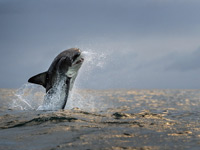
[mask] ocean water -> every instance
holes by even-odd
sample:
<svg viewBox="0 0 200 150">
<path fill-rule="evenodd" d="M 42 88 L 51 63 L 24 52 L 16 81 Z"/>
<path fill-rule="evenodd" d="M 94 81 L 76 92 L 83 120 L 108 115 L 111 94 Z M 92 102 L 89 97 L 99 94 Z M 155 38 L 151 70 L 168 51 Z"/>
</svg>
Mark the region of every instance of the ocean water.
<svg viewBox="0 0 200 150">
<path fill-rule="evenodd" d="M 181 149 L 196 150 L 200 150 L 200 90 L 158 90 L 154 89 L 150 90 L 85 90 L 75 88 L 71 97 L 68 102 L 65 110 L 51 111 L 36 110 L 42 103 L 44 96 L 44 89 L 38 86 L 29 84 L 26 84 L 19 89 L 0 89 L 0 150 L 42 150 L 85 149 L 111 149 L 115 150 L 125 149 L 148 150 L 170 150 L 174 149 L 181 150 Z"/>
<path fill-rule="evenodd" d="M 106 64 L 108 54 L 94 52 L 88 49 L 87 51 L 84 51 L 85 59 L 83 64 L 80 70 L 74 86 L 67 103 L 65 110 L 59 110 L 49 111 L 41 109 L 45 95 L 45 89 L 38 85 L 28 84 L 24 84 L 18 89 L 0 89 L 0 150 L 75 150 L 96 150 L 100 149 L 111 150 L 109 149 L 118 150 L 124 149 L 145 150 L 196 150 L 200 150 L 200 90 L 158 90 L 154 89 L 150 90 L 91 90 L 81 89 L 81 84 L 89 82 L 90 73 L 95 69 L 102 69 Z"/>
</svg>

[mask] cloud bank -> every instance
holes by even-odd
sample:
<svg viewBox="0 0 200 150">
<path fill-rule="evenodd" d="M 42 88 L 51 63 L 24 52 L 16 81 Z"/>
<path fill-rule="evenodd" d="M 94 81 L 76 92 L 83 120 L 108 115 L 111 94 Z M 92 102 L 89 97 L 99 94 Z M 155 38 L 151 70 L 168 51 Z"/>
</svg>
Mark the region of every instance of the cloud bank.
<svg viewBox="0 0 200 150">
<path fill-rule="evenodd" d="M 103 68 L 95 68 L 86 76 L 91 80 L 84 80 L 84 76 L 79 79 L 79 84 L 81 88 L 95 88 L 99 89 L 110 88 L 200 88 L 199 65 L 200 46 L 199 42 L 200 36 L 200 22 L 199 18 L 200 10 L 200 1 L 192 0 L 172 1 L 174 0 L 162 1 L 152 0 L 136 1 L 128 0 L 124 1 L 120 0 L 103 0 L 99 1 L 87 0 L 67 0 L 61 0 L 57 1 L 53 0 L 30 1 L 22 0 L 17 1 L 7 0 L 0 0 L 0 66 L 1 72 L 0 87 L 5 88 L 14 88 L 19 87 L 26 82 L 29 77 L 43 71 L 47 70 L 56 55 L 67 48 L 78 47 L 84 50 L 91 50 L 97 54 L 102 53 L 107 55 L 106 60 L 102 59 L 106 63 Z"/>
</svg>

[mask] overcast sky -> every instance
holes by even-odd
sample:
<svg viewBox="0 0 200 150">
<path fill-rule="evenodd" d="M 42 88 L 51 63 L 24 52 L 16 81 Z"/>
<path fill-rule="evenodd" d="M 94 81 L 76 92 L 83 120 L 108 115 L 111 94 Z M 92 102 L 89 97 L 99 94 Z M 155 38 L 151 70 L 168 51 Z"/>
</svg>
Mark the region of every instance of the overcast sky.
<svg viewBox="0 0 200 150">
<path fill-rule="evenodd" d="M 199 0 L 131 0 L 14 0 L 0 0 L 0 68 L 1 72 L 0 85 L 1 88 L 17 88 L 25 84 L 30 77 L 41 72 L 46 71 L 57 54 L 68 48 L 75 47 L 81 48 L 84 51 L 89 51 L 95 53 L 94 58 L 84 65 L 75 84 L 81 88 L 99 89 L 118 88 L 138 88 L 142 89 L 151 88 L 182 88 L 193 89 L 200 88 L 200 4 Z M 102 65 L 100 68 L 98 64 Z"/>
</svg>

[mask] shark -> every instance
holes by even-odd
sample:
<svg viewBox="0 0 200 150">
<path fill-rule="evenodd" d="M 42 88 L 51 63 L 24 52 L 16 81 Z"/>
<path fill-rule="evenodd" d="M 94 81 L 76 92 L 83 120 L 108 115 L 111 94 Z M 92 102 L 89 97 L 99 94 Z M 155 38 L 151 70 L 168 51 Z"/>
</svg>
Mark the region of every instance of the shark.
<svg viewBox="0 0 200 150">
<path fill-rule="evenodd" d="M 69 95 L 69 93 L 72 89 L 73 85 L 78 74 L 78 72 L 82 65 L 84 61 L 84 58 L 80 49 L 78 48 L 72 48 L 65 50 L 62 52 L 55 58 L 47 71 L 40 73 L 32 77 L 28 80 L 29 83 L 38 84 L 42 86 L 46 89 L 46 96 L 45 94 L 43 105 L 39 108 L 42 109 L 51 109 L 56 110 L 65 108 Z"/>
</svg>

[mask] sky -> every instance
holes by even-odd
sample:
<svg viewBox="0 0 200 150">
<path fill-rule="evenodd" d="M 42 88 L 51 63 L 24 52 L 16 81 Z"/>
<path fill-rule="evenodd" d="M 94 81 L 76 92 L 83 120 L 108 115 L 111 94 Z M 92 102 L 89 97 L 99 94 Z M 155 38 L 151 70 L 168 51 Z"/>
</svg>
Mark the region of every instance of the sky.
<svg viewBox="0 0 200 150">
<path fill-rule="evenodd" d="M 200 6 L 200 0 L 123 0 L 25 0 L 0 0 L 0 68 L 1 72 L 0 79 L 0 88 L 18 88 L 27 82 L 30 77 L 39 73 L 46 71 L 55 57 L 57 55 L 64 50 L 73 47 L 77 47 L 84 51 L 88 51 L 94 54 L 91 60 L 85 62 L 75 84 L 81 88 L 94 89 L 198 89 L 200 88 Z"/>
</svg>

